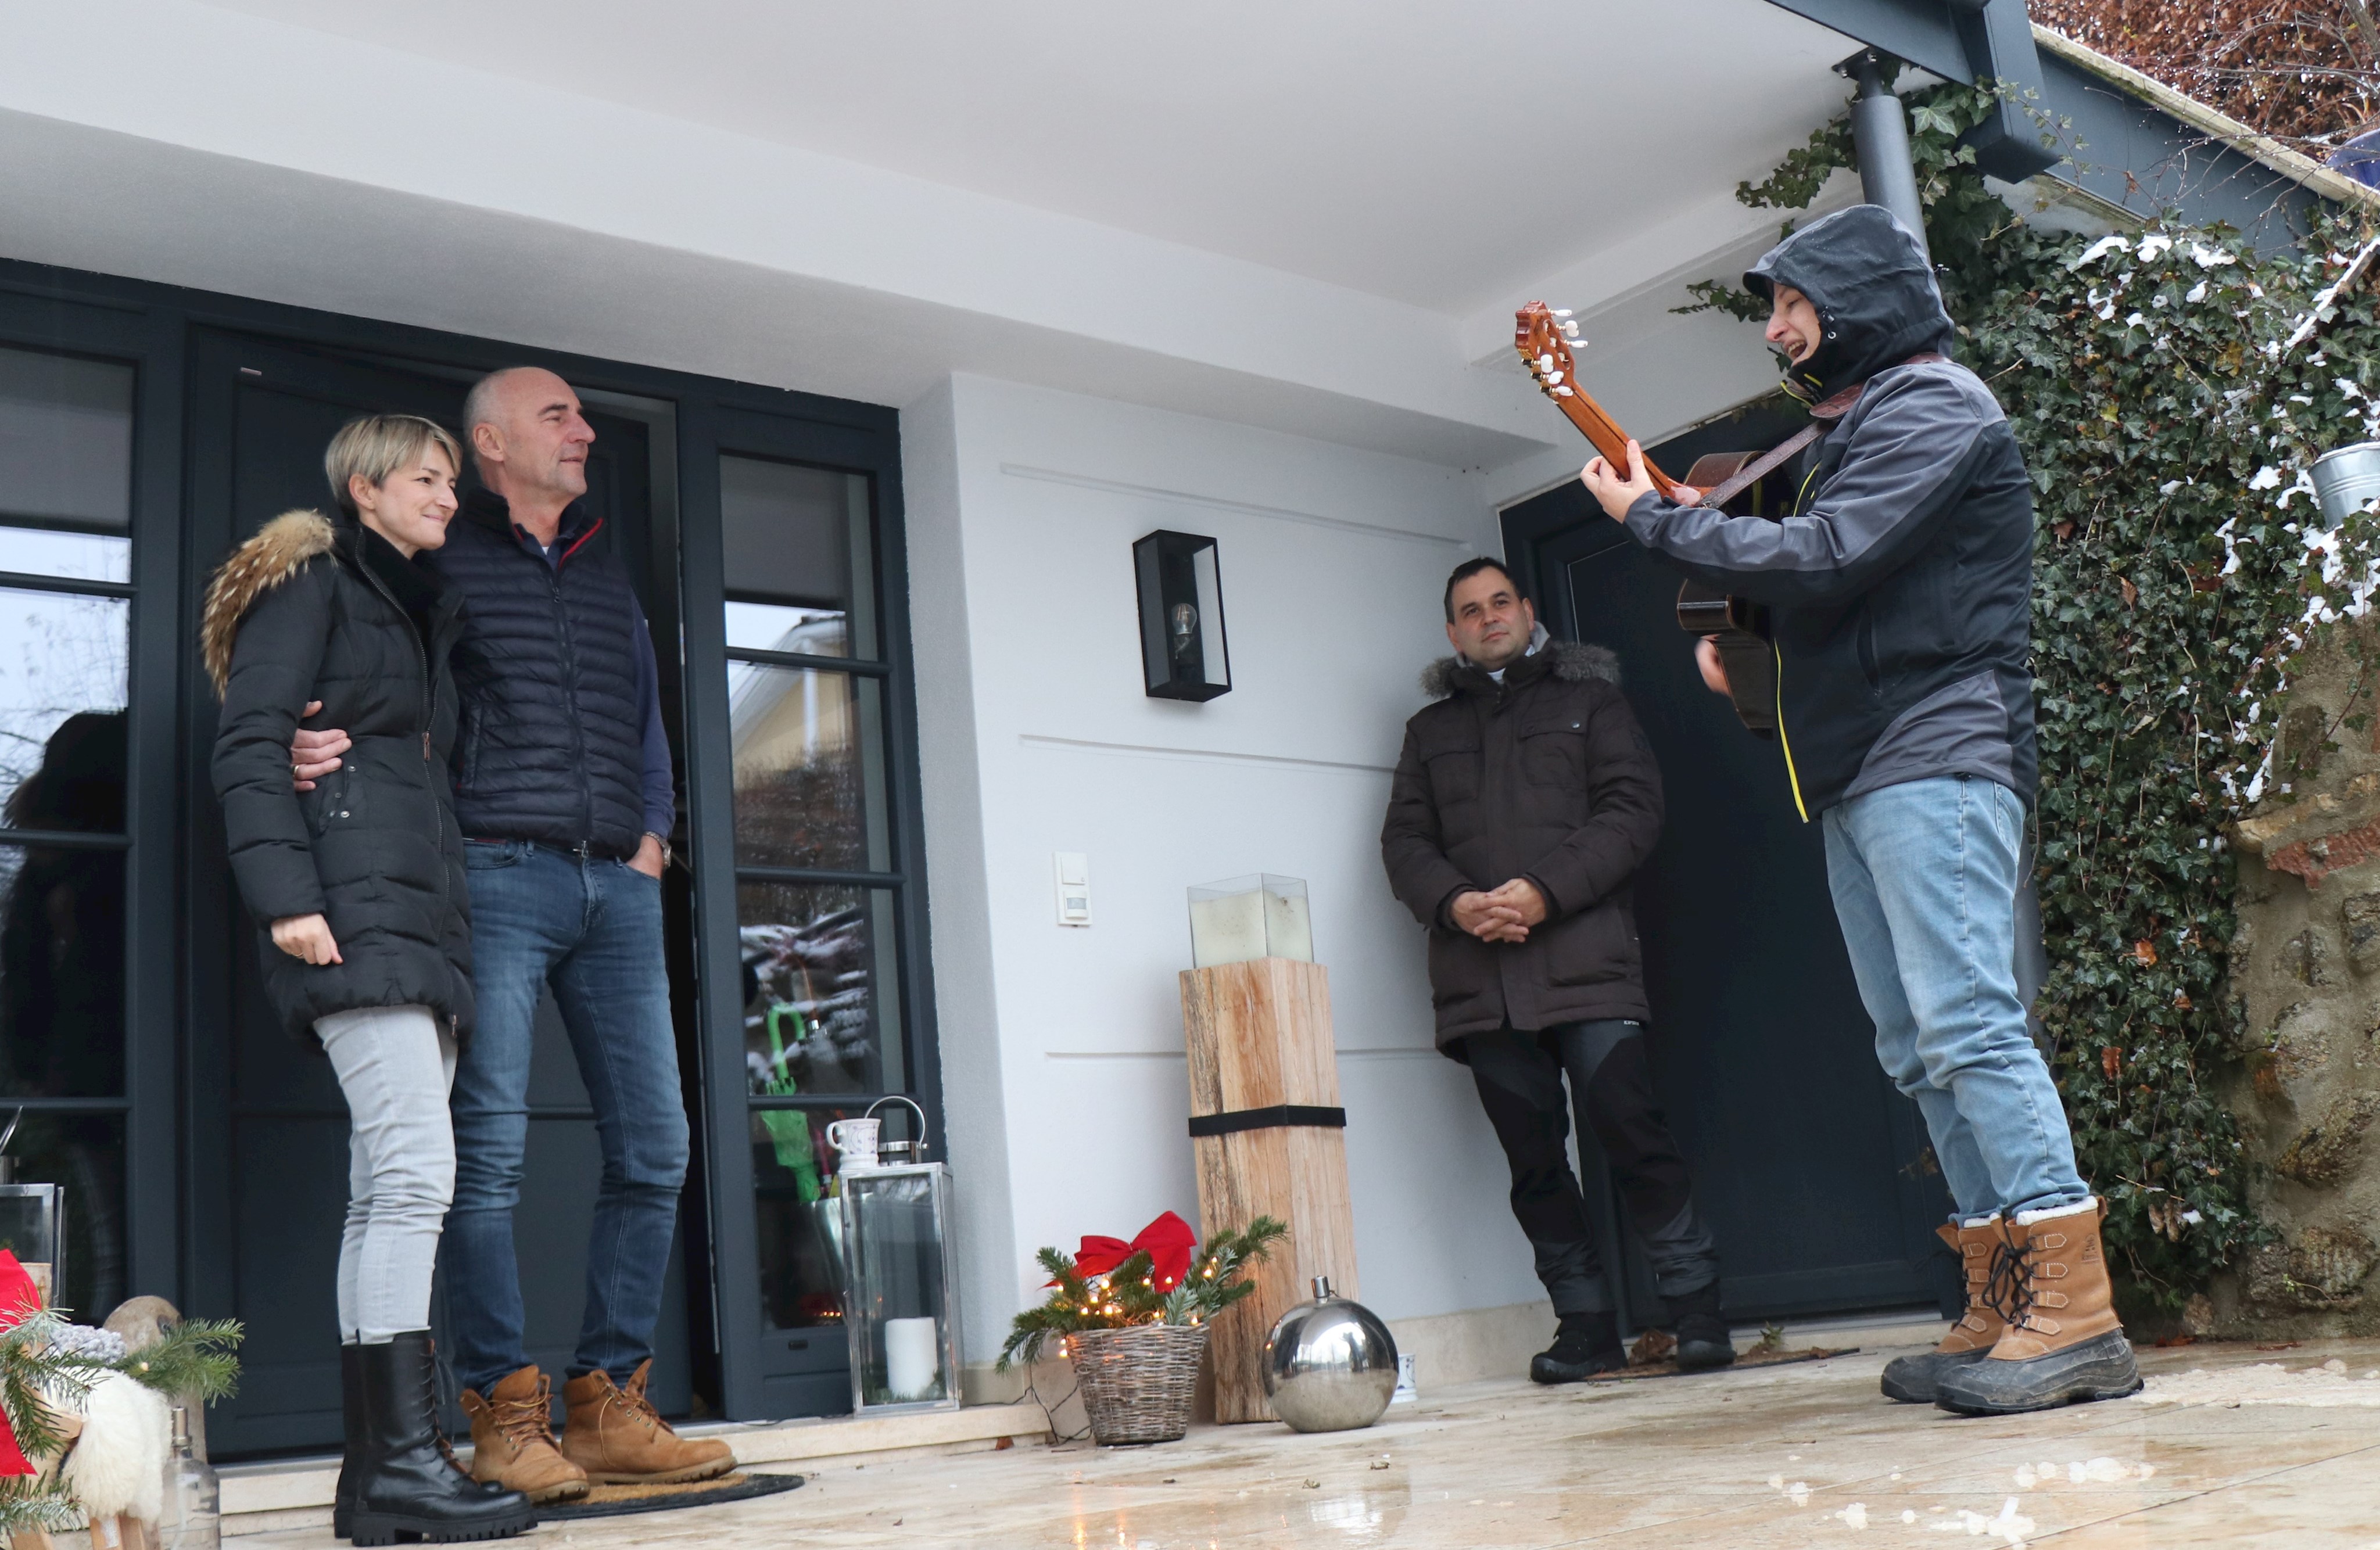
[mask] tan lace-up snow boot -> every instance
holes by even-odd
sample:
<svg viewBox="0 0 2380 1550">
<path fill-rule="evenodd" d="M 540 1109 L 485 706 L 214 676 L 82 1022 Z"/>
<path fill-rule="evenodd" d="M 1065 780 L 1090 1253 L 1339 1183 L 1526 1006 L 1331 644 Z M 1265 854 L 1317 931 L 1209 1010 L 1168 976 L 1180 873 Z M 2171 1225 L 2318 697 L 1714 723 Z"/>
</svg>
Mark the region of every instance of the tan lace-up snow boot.
<svg viewBox="0 0 2380 1550">
<path fill-rule="evenodd" d="M 535 1365 L 522 1367 L 495 1385 L 484 1399 L 475 1390 L 464 1389 L 460 1402 L 471 1421 L 473 1478 L 522 1492 L 533 1503 L 541 1504 L 584 1496 L 589 1487 L 586 1472 L 561 1454 L 551 1431 L 551 1382 Z"/>
<path fill-rule="evenodd" d="M 736 1462 L 727 1444 L 716 1440 L 682 1440 L 662 1419 L 645 1397 L 651 1362 L 640 1363 L 625 1388 L 601 1371 L 569 1380 L 565 1386 L 566 1419 L 561 1445 L 564 1455 L 597 1484 L 662 1484 L 707 1480 L 730 1471 Z"/>
<path fill-rule="evenodd" d="M 1897 1359 L 1884 1370 L 1880 1387 L 1888 1398 L 1905 1402 L 1934 1403 L 1944 1374 L 1984 1359 L 1996 1345 L 2007 1325 L 1996 1302 L 1999 1293 L 1992 1285 L 1993 1273 L 2006 1251 L 1998 1215 L 1937 1228 L 1937 1234 L 1950 1250 L 1961 1256 L 1966 1303 L 1962 1314 L 1933 1351 Z"/>
<path fill-rule="evenodd" d="M 1945 1374 L 1938 1387 L 1937 1405 L 1961 1414 L 2010 1414 L 2129 1395 L 2143 1387 L 2131 1350 L 2112 1306 L 2112 1292 L 2101 1240 L 2102 1203 L 2095 1197 L 2076 1206 L 2022 1212 L 2005 1227 L 2008 1252 L 2003 1261 L 2007 1327 L 1986 1358 Z"/>
</svg>

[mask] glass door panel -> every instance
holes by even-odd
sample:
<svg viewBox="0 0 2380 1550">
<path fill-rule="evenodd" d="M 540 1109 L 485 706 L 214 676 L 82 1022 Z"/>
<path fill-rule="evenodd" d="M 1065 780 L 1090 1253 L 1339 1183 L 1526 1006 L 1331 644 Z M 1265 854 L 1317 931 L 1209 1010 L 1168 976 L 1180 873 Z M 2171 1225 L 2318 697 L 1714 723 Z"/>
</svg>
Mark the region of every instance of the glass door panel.
<svg viewBox="0 0 2380 1550">
<path fill-rule="evenodd" d="M 75 1317 L 95 1323 L 126 1294 L 128 1239 L 125 1208 L 128 719 L 132 600 L 130 526 L 135 372 L 125 365 L 0 346 L 0 1126 L 23 1110 L 8 1149 L 20 1181 L 65 1185 L 65 1243 L 55 1300 Z"/>
<path fill-rule="evenodd" d="M 852 674 L 742 662 L 730 662 L 730 711 L 735 763 L 736 857 L 740 866 L 880 872 L 890 870 L 891 856 L 882 745 L 881 684 Z"/>
<path fill-rule="evenodd" d="M 907 1092 L 912 1079 L 900 988 L 899 864 L 887 776 L 887 667 L 882 659 L 871 481 L 862 474 L 729 454 L 720 458 L 727 705 L 733 770 L 733 845 L 759 1297 L 764 1328 L 780 1331 L 837 1326 L 843 1315 L 833 1151 L 824 1142 L 826 1125 L 885 1094 Z"/>
</svg>

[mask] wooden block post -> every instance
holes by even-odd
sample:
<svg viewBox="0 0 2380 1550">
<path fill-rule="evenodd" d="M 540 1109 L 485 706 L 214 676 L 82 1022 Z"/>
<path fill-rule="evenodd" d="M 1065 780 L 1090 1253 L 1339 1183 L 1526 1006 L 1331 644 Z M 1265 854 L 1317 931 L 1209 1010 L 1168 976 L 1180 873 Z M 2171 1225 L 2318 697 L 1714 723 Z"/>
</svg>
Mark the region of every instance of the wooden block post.
<svg viewBox="0 0 2380 1550">
<path fill-rule="evenodd" d="M 1262 1386 L 1261 1357 L 1265 1338 L 1281 1314 L 1310 1298 L 1311 1278 L 1328 1274 L 1340 1294 L 1353 1298 L 1360 1293 L 1326 970 L 1320 965 L 1277 957 L 1183 972 L 1181 988 L 1187 1049 L 1191 1122 L 1204 1236 L 1240 1227 L 1260 1214 L 1287 1222 L 1293 1237 L 1254 1273 L 1256 1290 L 1216 1321 L 1210 1340 L 1219 1422 L 1273 1420 Z"/>
</svg>

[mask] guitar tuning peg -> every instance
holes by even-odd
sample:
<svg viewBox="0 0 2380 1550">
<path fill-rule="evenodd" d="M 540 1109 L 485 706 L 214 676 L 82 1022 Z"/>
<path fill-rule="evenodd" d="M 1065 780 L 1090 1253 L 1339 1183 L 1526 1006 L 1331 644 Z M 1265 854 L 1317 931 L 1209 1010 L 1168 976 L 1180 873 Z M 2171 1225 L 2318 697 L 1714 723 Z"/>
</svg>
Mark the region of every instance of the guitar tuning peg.
<svg viewBox="0 0 2380 1550">
<path fill-rule="evenodd" d="M 1551 315 L 1558 320 L 1566 320 L 1572 318 L 1573 314 L 1572 309 L 1551 309 Z"/>
<path fill-rule="evenodd" d="M 1559 397 L 1569 397 L 1574 395 L 1572 390 L 1566 386 L 1557 386 L 1550 389 L 1551 394 Z"/>
<path fill-rule="evenodd" d="M 1546 381 L 1548 386 L 1557 386 L 1560 384 L 1564 374 L 1559 370 L 1555 370 L 1547 374 Z"/>
</svg>

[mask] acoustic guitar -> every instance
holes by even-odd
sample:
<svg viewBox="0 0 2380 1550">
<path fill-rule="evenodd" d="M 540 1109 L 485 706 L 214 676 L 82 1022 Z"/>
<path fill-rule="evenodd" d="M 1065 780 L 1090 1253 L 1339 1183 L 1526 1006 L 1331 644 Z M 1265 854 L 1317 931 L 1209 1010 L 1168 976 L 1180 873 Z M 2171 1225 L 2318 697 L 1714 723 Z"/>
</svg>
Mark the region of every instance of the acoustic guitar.
<svg viewBox="0 0 2380 1550">
<path fill-rule="evenodd" d="M 1695 636 L 1713 638 L 1725 669 L 1735 711 L 1746 729 L 1766 739 L 1777 733 L 1777 663 L 1765 607 L 1688 580 L 1682 585 L 1675 608 L 1680 627 Z M 1625 471 L 1627 434 L 1578 382 L 1572 349 L 1578 328 L 1569 313 L 1533 301 L 1517 312 L 1515 345 L 1539 386 L 1609 464 Z M 1726 511 L 1731 503 L 1757 505 L 1759 480 L 1822 435 L 1827 424 L 1814 413 L 1814 423 L 1769 452 L 1713 454 L 1697 459 L 1682 482 L 1670 477 L 1646 455 L 1644 464 L 1658 491 L 1673 502 Z"/>
</svg>

